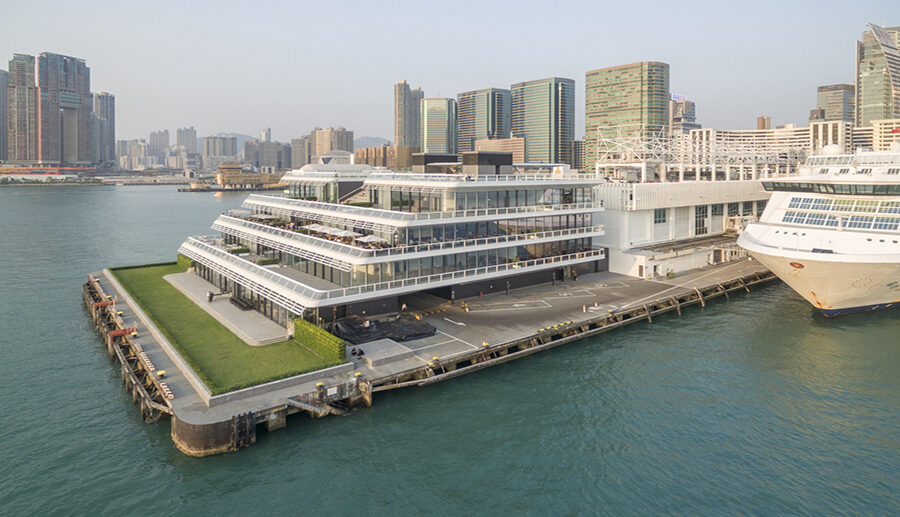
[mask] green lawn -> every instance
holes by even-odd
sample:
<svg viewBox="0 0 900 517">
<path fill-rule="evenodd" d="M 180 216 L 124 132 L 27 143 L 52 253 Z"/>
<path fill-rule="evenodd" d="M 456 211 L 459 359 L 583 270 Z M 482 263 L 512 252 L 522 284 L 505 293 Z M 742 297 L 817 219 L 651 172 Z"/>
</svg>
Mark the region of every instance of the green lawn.
<svg viewBox="0 0 900 517">
<path fill-rule="evenodd" d="M 163 276 L 185 270 L 176 263 L 113 269 L 112 272 L 206 383 L 213 395 L 331 366 L 338 363 L 326 360 L 295 339 L 258 347 L 249 346 L 165 280 Z"/>
</svg>

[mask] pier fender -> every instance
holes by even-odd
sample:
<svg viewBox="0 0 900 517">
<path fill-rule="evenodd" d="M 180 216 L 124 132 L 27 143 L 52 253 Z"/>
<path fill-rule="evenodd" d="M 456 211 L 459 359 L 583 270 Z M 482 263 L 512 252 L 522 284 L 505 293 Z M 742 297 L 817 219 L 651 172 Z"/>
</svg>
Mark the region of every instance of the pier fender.
<svg viewBox="0 0 900 517">
<path fill-rule="evenodd" d="M 234 443 L 233 423 L 232 419 L 208 424 L 190 424 L 179 419 L 176 414 L 171 419 L 171 437 L 176 447 L 184 454 L 195 457 L 200 457 L 224 453 L 235 450 Z"/>
</svg>

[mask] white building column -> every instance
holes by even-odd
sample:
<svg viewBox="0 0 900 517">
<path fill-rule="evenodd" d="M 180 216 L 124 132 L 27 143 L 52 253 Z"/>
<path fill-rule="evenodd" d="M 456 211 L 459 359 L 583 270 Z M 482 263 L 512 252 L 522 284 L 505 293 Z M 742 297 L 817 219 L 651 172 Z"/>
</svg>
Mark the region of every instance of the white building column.
<svg viewBox="0 0 900 517">
<path fill-rule="evenodd" d="M 717 171 L 715 162 L 711 162 L 711 172 L 710 177 L 711 175 L 711 181 L 717 181 L 716 176 Z"/>
<path fill-rule="evenodd" d="M 641 161 L 641 182 L 643 183 L 647 182 L 647 164 L 645 161 Z"/>
<path fill-rule="evenodd" d="M 684 181 L 684 177 L 685 169 L 684 162 L 679 163 L 679 174 L 678 179 L 679 177 L 679 182 L 683 182 Z"/>
</svg>

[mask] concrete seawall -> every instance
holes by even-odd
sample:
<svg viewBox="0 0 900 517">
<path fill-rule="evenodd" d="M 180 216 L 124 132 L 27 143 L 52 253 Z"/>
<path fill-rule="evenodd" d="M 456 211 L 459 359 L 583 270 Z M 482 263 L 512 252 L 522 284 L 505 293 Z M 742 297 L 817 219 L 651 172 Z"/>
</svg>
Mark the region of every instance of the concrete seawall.
<svg viewBox="0 0 900 517">
<path fill-rule="evenodd" d="M 289 414 L 304 412 L 315 419 L 334 414 L 345 414 L 354 407 L 372 405 L 374 393 L 414 386 L 421 386 L 444 381 L 638 322 L 652 322 L 654 317 L 670 312 L 681 314 L 684 307 L 695 305 L 705 306 L 711 299 L 728 298 L 736 291 L 750 291 L 751 287 L 774 280 L 775 276 L 763 269 L 728 270 L 697 276 L 698 284 L 663 285 L 645 297 L 646 291 L 622 289 L 626 303 L 604 312 L 588 313 L 587 306 L 576 300 L 577 312 L 562 308 L 560 314 L 569 314 L 568 319 L 505 339 L 512 334 L 495 333 L 496 343 L 488 334 L 480 346 L 468 344 L 440 357 L 422 357 L 423 353 L 398 352 L 396 358 L 373 366 L 359 360 L 327 369 L 211 397 L 194 390 L 190 371 L 172 377 L 170 384 L 175 396 L 170 399 L 160 399 L 162 391 L 154 387 L 153 379 L 138 381 L 152 388 L 148 393 L 148 401 L 166 408 L 160 415 L 171 416 L 171 436 L 176 447 L 189 456 L 204 456 L 238 450 L 256 443 L 256 425 L 265 425 L 269 432 L 284 427 Z M 99 286 L 99 281 L 92 275 L 85 285 L 85 301 L 93 315 L 116 310 L 97 305 L 97 300 L 111 298 Z M 171 350 L 148 343 L 141 348 L 154 360 L 176 370 L 187 365 L 184 359 L 167 357 Z M 444 317 L 441 318 L 459 326 L 464 323 Z M 126 295 L 120 285 L 115 287 L 116 294 Z M 434 317 L 446 316 L 442 308 Z M 452 338 L 465 343 L 466 336 Z M 128 297 L 126 301 L 129 306 L 135 303 Z M 152 337 L 161 332 L 147 332 Z"/>
</svg>

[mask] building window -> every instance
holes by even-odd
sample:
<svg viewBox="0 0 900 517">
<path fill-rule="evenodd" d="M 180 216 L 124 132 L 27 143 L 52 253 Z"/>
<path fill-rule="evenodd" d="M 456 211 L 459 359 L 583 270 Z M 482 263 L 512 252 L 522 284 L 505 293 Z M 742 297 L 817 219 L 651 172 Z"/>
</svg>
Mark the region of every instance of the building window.
<svg viewBox="0 0 900 517">
<path fill-rule="evenodd" d="M 757 211 L 756 213 L 757 217 L 761 217 L 763 212 L 764 212 L 767 202 L 766 200 L 761 200 L 756 202 L 757 204 Z"/>
<path fill-rule="evenodd" d="M 667 211 L 664 207 L 660 209 L 654 209 L 654 224 L 661 224 L 667 222 Z"/>
<path fill-rule="evenodd" d="M 708 233 L 707 221 L 708 211 L 708 206 L 704 205 L 699 205 L 695 207 L 695 235 L 704 235 Z"/>
<path fill-rule="evenodd" d="M 737 203 L 728 203 L 728 216 L 735 216 L 739 214 L 739 204 Z"/>
<path fill-rule="evenodd" d="M 722 204 L 713 204 L 711 207 L 711 215 L 714 216 L 722 216 L 724 212 L 724 205 Z"/>
<path fill-rule="evenodd" d="M 753 212 L 753 203 L 752 201 L 750 202 L 743 202 L 742 205 L 742 215 L 751 215 Z M 805 206 L 808 207 L 808 204 Z M 801 203 L 801 207 L 803 207 L 802 205 Z"/>
</svg>

